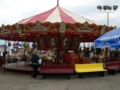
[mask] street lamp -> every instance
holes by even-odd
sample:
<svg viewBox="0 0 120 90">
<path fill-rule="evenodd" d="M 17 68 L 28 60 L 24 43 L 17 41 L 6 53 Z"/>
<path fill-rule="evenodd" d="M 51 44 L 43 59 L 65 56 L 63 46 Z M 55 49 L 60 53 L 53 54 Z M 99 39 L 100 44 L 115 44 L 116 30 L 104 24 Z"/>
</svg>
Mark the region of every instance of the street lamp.
<svg viewBox="0 0 120 90">
<path fill-rule="evenodd" d="M 98 9 L 101 11 L 105 11 L 102 13 L 107 13 L 107 24 L 109 27 L 109 13 L 113 13 L 118 9 L 118 5 L 109 6 L 107 5 L 102 5 L 104 6 L 98 5 L 97 8 Z"/>
</svg>

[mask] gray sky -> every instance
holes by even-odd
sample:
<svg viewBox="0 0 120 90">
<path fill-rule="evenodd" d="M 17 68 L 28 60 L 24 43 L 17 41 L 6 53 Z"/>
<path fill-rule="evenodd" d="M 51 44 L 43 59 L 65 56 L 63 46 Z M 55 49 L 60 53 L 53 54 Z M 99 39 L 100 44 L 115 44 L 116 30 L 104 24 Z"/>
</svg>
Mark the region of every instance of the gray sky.
<svg viewBox="0 0 120 90">
<path fill-rule="evenodd" d="M 7 25 L 8 24 L 13 24 L 25 18 L 38 14 L 51 9 L 52 8 L 56 6 L 57 2 L 57 0 L 0 0 L 0 27 L 3 24 Z M 120 5 L 120 0 L 59 0 L 59 2 L 60 6 L 74 13 L 78 14 L 87 18 L 91 20 L 94 20 L 96 23 L 104 25 L 105 24 L 107 24 L 107 14 L 99 11 L 96 7 L 98 6 L 96 5 Z M 115 26 L 120 27 L 120 6 L 114 13 L 110 13 L 109 16 L 109 20 L 110 26 Z"/>
</svg>

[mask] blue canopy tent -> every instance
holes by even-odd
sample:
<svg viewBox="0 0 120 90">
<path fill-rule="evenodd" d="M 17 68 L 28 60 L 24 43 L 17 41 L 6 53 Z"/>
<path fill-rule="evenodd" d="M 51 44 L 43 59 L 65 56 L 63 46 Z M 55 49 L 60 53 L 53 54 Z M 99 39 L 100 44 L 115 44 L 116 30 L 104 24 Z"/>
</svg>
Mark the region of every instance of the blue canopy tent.
<svg viewBox="0 0 120 90">
<path fill-rule="evenodd" d="M 94 41 L 94 45 L 96 48 L 109 47 L 116 48 L 120 48 L 120 28 L 115 28 L 117 29 L 114 29 L 106 33 L 98 38 Z"/>
<path fill-rule="evenodd" d="M 120 48 L 120 45 L 114 45 L 112 46 L 110 47 L 112 48 Z"/>
</svg>

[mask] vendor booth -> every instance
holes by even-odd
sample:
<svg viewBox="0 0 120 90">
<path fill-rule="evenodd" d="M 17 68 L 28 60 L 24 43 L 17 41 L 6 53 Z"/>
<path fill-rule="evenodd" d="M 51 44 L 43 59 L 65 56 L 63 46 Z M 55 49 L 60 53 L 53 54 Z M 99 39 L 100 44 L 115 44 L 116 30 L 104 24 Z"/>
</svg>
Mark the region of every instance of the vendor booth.
<svg viewBox="0 0 120 90">
<path fill-rule="evenodd" d="M 114 29 L 99 37 L 99 38 L 94 41 L 94 46 L 97 48 L 108 48 L 108 50 L 106 52 L 108 51 L 110 54 L 110 56 L 108 57 L 106 57 L 106 67 L 110 72 L 111 70 L 114 75 L 116 73 L 114 72 L 120 69 L 120 55 L 119 57 L 120 50 L 119 52 L 120 46 L 120 28 L 115 28 L 117 29 Z M 114 48 L 114 50 L 110 50 L 113 48 Z"/>
</svg>

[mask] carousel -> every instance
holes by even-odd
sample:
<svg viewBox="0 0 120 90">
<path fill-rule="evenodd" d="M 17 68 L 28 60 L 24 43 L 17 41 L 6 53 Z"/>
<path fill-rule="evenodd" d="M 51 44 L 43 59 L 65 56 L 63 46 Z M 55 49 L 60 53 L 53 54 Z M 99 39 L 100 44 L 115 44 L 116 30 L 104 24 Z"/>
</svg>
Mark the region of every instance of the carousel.
<svg viewBox="0 0 120 90">
<path fill-rule="evenodd" d="M 81 58 L 79 55 L 80 42 L 92 42 L 97 38 L 107 32 L 111 30 L 116 27 L 110 27 L 103 25 L 99 25 L 92 21 L 82 16 L 72 13 L 69 11 L 63 8 L 59 5 L 59 0 L 57 2 L 57 6 L 48 11 L 45 12 L 34 16 L 29 17 L 20 21 L 15 24 L 11 25 L 2 25 L 2 27 L 0 27 L 0 39 L 4 40 L 15 41 L 30 42 L 37 43 L 37 50 L 43 51 L 43 63 L 41 67 L 41 69 L 39 73 L 46 74 L 46 73 L 53 74 L 62 74 L 66 73 L 70 74 L 76 72 L 74 71 L 75 67 L 75 64 L 85 64 L 90 62 L 85 58 Z M 11 63 L 6 63 L 5 66 L 6 70 L 20 71 L 27 72 L 31 71 L 31 67 L 26 64 L 23 63 L 25 62 L 17 62 L 17 64 Z"/>
</svg>

